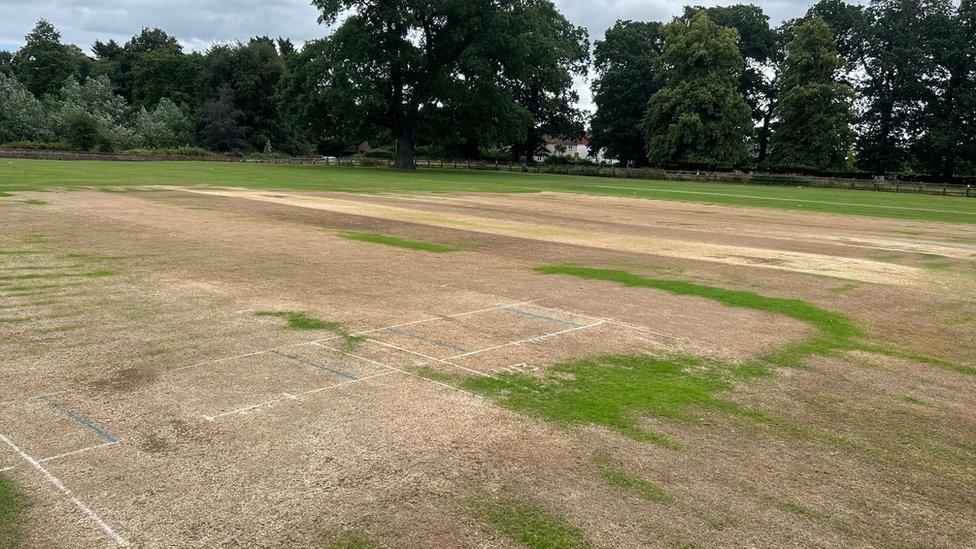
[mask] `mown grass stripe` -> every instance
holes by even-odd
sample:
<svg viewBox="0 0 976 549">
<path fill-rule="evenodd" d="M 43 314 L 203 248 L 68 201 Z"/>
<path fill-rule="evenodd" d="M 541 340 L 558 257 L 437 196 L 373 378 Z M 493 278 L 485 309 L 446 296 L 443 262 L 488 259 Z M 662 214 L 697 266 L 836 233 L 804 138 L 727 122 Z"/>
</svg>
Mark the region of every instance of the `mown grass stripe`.
<svg viewBox="0 0 976 549">
<path fill-rule="evenodd" d="M 436 253 L 448 253 L 458 251 L 458 248 L 448 246 L 440 244 L 421 241 L 409 240 L 393 236 L 374 233 L 352 232 L 348 232 L 337 233 L 339 237 L 351 240 L 369 243 L 384 245 L 406 249 Z"/>
</svg>

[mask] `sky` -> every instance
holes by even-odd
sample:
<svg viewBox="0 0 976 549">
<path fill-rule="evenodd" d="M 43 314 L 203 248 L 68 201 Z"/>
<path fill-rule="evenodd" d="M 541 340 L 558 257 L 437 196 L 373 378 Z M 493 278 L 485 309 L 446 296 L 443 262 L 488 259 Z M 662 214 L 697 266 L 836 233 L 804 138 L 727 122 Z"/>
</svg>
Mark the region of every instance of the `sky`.
<svg viewBox="0 0 976 549">
<path fill-rule="evenodd" d="M 253 36 L 287 37 L 298 43 L 327 35 L 327 29 L 316 22 L 317 13 L 308 0 L 100 0 L 0 0 L 0 49 L 17 50 L 23 43 L 23 38 L 40 18 L 48 19 L 61 31 L 63 41 L 76 44 L 87 52 L 94 41 L 114 39 L 122 44 L 143 27 L 160 27 L 180 40 L 187 49 L 204 50 L 213 43 L 243 40 Z M 588 29 L 592 40 L 598 39 L 618 19 L 653 20 L 665 21 L 682 11 L 684 5 L 693 3 L 703 5 L 740 3 L 748 0 L 722 2 L 682 0 L 554 0 L 570 21 Z M 783 20 L 802 15 L 816 0 L 791 0 L 757 1 L 775 25 Z M 583 108 L 592 109 L 587 78 L 578 78 L 576 85 Z"/>
</svg>

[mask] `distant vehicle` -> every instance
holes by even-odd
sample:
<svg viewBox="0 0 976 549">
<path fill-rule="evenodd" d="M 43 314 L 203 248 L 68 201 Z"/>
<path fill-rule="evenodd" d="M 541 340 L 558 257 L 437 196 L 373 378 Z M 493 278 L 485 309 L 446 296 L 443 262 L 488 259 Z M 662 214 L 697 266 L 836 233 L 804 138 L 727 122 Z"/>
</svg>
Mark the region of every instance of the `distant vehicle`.
<svg viewBox="0 0 976 549">
<path fill-rule="evenodd" d="M 320 163 L 331 164 L 337 164 L 338 162 L 338 158 L 334 156 L 320 156 L 318 160 L 319 160 Z"/>
</svg>

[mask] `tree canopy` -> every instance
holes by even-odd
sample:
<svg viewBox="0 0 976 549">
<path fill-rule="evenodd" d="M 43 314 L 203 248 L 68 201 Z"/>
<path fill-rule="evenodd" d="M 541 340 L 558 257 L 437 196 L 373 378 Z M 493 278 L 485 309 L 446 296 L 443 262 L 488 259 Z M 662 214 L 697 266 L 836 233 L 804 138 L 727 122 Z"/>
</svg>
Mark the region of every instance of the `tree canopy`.
<svg viewBox="0 0 976 549">
<path fill-rule="evenodd" d="M 660 165 L 688 166 L 707 165 L 738 165 L 746 161 L 748 153 L 748 141 L 753 134 L 751 112 L 738 88 L 745 62 L 738 48 L 738 33 L 733 29 L 719 26 L 710 20 L 705 11 L 700 11 L 687 20 L 678 19 L 664 27 L 665 47 L 657 61 L 656 76 L 662 87 L 650 99 L 642 127 L 646 138 L 647 156 L 652 163 Z"/>
</svg>

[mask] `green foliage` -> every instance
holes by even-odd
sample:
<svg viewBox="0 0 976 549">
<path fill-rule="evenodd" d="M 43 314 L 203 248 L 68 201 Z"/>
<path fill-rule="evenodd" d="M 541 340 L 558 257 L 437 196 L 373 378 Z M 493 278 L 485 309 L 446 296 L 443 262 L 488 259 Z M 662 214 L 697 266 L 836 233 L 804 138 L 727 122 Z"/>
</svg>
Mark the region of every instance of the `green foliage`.
<svg viewBox="0 0 976 549">
<path fill-rule="evenodd" d="M 579 528 L 567 523 L 564 519 L 534 503 L 528 502 L 512 496 L 504 496 L 495 500 L 479 499 L 471 501 L 471 509 L 476 518 L 492 526 L 526 547 L 533 549 L 584 549 L 592 546 Z"/>
<path fill-rule="evenodd" d="M 591 144 L 595 151 L 605 147 L 607 155 L 629 166 L 641 167 L 647 165 L 647 156 L 643 136 L 639 129 L 650 98 L 661 87 L 653 77 L 656 59 L 663 51 L 664 39 L 661 22 L 619 21 L 607 30 L 604 39 L 596 42 L 594 67 L 597 76 L 592 85 L 594 103 L 597 108 L 591 122 L 592 139 Z"/>
<path fill-rule="evenodd" d="M 745 63 L 739 51 L 736 30 L 716 26 L 702 10 L 688 21 L 676 20 L 664 27 L 665 48 L 658 60 L 657 77 L 664 86 L 651 97 L 642 125 L 648 158 L 652 164 L 685 166 L 718 165 L 739 165 L 747 160 L 747 142 L 753 133 L 751 112 L 738 89 L 738 81 Z"/>
<path fill-rule="evenodd" d="M 105 133 L 102 126 L 96 118 L 87 112 L 80 110 L 76 110 L 69 113 L 64 120 L 64 136 L 68 143 L 75 149 L 85 151 L 90 151 L 96 148 L 96 146 L 106 143 Z"/>
<path fill-rule="evenodd" d="M 372 233 L 352 232 L 342 232 L 337 235 L 343 238 L 364 242 L 380 244 L 407 249 L 431 252 L 436 253 L 446 253 L 458 251 L 458 249 L 440 244 L 402 239 L 397 237 L 386 235 Z"/>
<path fill-rule="evenodd" d="M 25 38 L 25 45 L 15 55 L 13 61 L 14 73 L 19 81 L 36 97 L 56 93 L 68 77 L 75 75 L 77 66 L 74 58 L 68 47 L 61 43 L 61 35 L 54 26 L 42 18 Z"/>
<path fill-rule="evenodd" d="M 838 81 L 836 74 L 844 62 L 837 56 L 832 33 L 824 20 L 815 16 L 797 26 L 783 65 L 778 102 L 776 112 L 780 119 L 773 137 L 770 161 L 776 165 L 803 167 L 818 170 L 839 170 L 845 168 L 853 135 L 850 125 L 852 118 L 850 103 L 854 93 L 849 86 Z"/>
<path fill-rule="evenodd" d="M 201 138 L 205 146 L 212 150 L 220 152 L 242 149 L 247 146 L 244 136 L 246 128 L 242 124 L 244 113 L 234 106 L 233 92 L 231 87 L 225 84 L 221 89 L 219 97 L 215 102 L 211 103 L 202 119 Z"/>
<path fill-rule="evenodd" d="M 53 138 L 52 123 L 51 117 L 42 103 L 15 78 L 0 74 L 0 142 L 31 141 L 45 141 Z"/>
<path fill-rule="evenodd" d="M 607 452 L 600 452 L 595 456 L 594 460 L 601 476 L 610 484 L 627 491 L 647 501 L 658 503 L 673 503 L 676 498 L 665 490 L 644 479 L 630 474 Z"/>
<path fill-rule="evenodd" d="M 159 100 L 151 112 L 141 108 L 135 118 L 134 125 L 135 132 L 139 136 L 143 146 L 153 149 L 170 149 L 190 145 L 193 141 L 193 124 L 184 112 L 174 103 L 168 99 L 164 98 Z"/>
<path fill-rule="evenodd" d="M 29 503 L 27 497 L 17 489 L 14 485 L 0 476 L 0 547 L 7 548 L 19 547 L 21 538 L 20 521 L 20 513 Z"/>
</svg>

